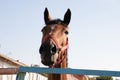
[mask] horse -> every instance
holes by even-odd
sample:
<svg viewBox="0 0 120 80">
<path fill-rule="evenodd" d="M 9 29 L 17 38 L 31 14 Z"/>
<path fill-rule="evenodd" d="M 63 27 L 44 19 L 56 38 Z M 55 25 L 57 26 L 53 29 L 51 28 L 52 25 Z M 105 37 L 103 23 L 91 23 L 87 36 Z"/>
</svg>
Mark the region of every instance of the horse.
<svg viewBox="0 0 120 80">
<path fill-rule="evenodd" d="M 68 41 L 68 26 L 70 22 L 71 18 L 71 13 L 70 9 L 67 10 L 64 16 L 64 19 L 63 20 L 59 19 L 54 19 L 52 20 L 49 14 L 49 12 L 47 8 L 45 8 L 44 15 L 45 26 L 41 29 L 43 35 L 40 48 L 39 51 L 39 52 L 41 56 L 41 63 L 45 65 L 45 66 L 49 66 L 49 68 L 67 68 L 68 66 L 67 59 L 68 61 L 67 57 Z M 49 74 L 48 76 L 48 80 L 71 80 L 67 78 L 70 76 L 63 74 Z M 78 80 L 87 80 L 84 75 L 80 75 Z"/>
</svg>

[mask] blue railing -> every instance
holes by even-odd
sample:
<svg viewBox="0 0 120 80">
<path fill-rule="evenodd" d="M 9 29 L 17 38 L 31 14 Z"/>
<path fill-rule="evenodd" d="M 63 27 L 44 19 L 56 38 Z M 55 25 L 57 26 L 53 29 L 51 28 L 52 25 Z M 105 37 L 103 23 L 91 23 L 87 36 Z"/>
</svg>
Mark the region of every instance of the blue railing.
<svg viewBox="0 0 120 80">
<path fill-rule="evenodd" d="M 36 67 L 20 67 L 18 71 L 18 73 L 16 79 L 17 80 L 24 80 L 26 72 L 41 73 L 46 73 L 50 74 L 48 73 L 59 74 L 71 74 L 86 75 L 94 75 L 105 76 L 109 76 L 120 77 L 120 71 L 114 71 L 100 70 L 95 70 L 81 69 L 77 69 L 63 68 L 50 68 Z"/>
</svg>

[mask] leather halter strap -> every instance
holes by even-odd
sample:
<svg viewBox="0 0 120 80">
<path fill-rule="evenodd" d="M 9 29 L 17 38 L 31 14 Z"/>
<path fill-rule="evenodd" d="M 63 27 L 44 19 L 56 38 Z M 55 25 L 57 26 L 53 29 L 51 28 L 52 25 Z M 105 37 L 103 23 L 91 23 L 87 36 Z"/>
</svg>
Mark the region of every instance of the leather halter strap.
<svg viewBox="0 0 120 80">
<path fill-rule="evenodd" d="M 45 43 L 46 40 L 50 38 L 53 42 L 53 44 L 54 42 L 57 47 L 58 51 L 58 55 L 57 62 L 50 66 L 48 66 L 52 68 L 55 67 L 57 65 L 61 64 L 66 57 L 67 55 L 68 42 L 68 38 L 66 44 L 67 45 L 63 46 L 60 45 L 55 37 L 49 34 L 50 35 L 46 35 L 42 40 L 42 43 Z M 63 55 L 62 52 L 64 51 L 65 51 Z M 63 56 L 61 59 L 62 54 Z"/>
<path fill-rule="evenodd" d="M 44 42 L 49 38 L 53 41 L 59 50 L 62 51 L 66 50 L 68 47 L 68 39 L 65 46 L 62 46 L 60 45 L 55 37 L 49 34 L 50 35 L 46 35 L 42 40 L 42 43 L 46 43 Z"/>
</svg>

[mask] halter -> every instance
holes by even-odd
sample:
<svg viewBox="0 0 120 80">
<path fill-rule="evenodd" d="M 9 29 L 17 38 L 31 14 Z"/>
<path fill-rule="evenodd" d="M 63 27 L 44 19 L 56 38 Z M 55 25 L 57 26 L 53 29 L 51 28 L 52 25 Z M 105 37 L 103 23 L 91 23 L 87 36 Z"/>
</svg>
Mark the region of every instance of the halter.
<svg viewBox="0 0 120 80">
<path fill-rule="evenodd" d="M 42 44 L 43 42 L 44 44 L 47 39 L 51 39 L 56 46 L 57 46 L 58 54 L 57 62 L 50 66 L 49 67 L 53 68 L 53 67 L 62 63 L 66 57 L 67 55 L 68 42 L 68 38 L 65 46 L 61 46 L 57 40 L 56 37 L 55 37 L 51 34 L 52 32 L 49 33 L 49 34 L 45 36 L 42 40 Z M 63 55 L 62 52 L 64 51 L 65 51 Z M 61 59 L 62 54 L 63 56 Z M 55 27 L 54 25 L 53 27 Z"/>
<path fill-rule="evenodd" d="M 54 43 L 55 43 L 57 47 L 59 50 L 59 51 L 63 51 L 67 49 L 68 47 L 68 39 L 66 45 L 62 47 L 58 42 L 56 38 L 53 36 L 49 34 L 47 35 L 42 39 L 42 43 L 45 43 L 46 40 L 50 38 L 53 42 Z"/>
</svg>

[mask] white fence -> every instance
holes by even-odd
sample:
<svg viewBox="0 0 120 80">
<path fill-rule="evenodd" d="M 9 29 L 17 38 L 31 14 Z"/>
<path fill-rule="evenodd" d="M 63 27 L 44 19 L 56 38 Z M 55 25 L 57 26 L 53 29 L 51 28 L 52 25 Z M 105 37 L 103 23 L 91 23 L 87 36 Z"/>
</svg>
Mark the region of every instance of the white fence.
<svg viewBox="0 0 120 80">
<path fill-rule="evenodd" d="M 18 74 L 18 69 L 16 68 L 0 68 L 0 80 L 16 80 L 17 72 Z M 47 76 L 46 78 L 44 75 L 37 73 L 26 73 L 26 75 L 25 80 L 47 80 Z M 22 79 L 21 78 L 21 80 L 22 80 Z"/>
</svg>

